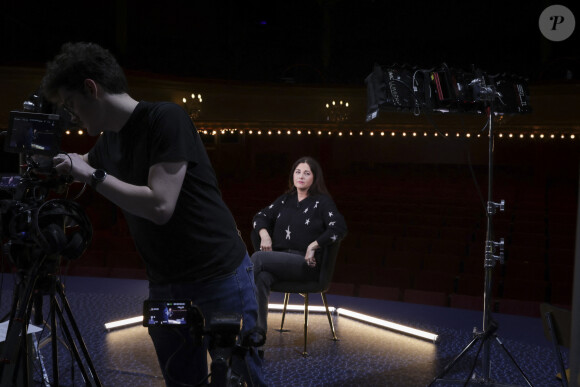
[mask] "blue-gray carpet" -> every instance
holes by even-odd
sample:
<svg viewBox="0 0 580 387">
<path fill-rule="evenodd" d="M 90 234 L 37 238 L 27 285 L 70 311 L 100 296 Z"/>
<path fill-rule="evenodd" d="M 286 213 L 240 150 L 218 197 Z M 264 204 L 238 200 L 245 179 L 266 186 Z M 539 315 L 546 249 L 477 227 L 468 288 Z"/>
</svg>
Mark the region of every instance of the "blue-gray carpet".
<svg viewBox="0 0 580 387">
<path fill-rule="evenodd" d="M 285 327 L 291 331 L 282 333 L 276 331 L 280 324 L 281 312 L 270 312 L 268 341 L 265 347 L 264 373 L 270 386 L 379 386 L 408 387 L 427 386 L 472 339 L 473 327 L 481 329 L 483 312 L 386 301 L 328 295 L 330 304 L 428 331 L 440 335 L 436 343 L 397 333 L 353 320 L 344 316 L 333 316 L 339 341 L 333 341 L 325 314 L 313 313 L 310 318 L 308 350 L 311 356 L 304 358 L 300 355 L 303 344 L 303 313 L 290 313 L 286 318 Z M 103 386 L 164 386 L 163 381 L 146 328 L 136 326 L 106 332 L 104 322 L 141 315 L 143 302 L 147 294 L 147 281 L 104 278 L 69 277 L 62 279 L 75 318 Z M 545 339 L 541 319 L 511 315 L 494 314 L 494 318 L 499 324 L 498 339 L 490 342 L 490 362 L 491 378 L 499 384 L 525 386 L 526 382 L 498 344 L 500 340 L 534 386 L 548 387 L 561 385 L 556 379 L 556 365 L 550 343 Z M 60 372 L 60 386 L 85 386 L 78 367 L 71 365 L 71 355 L 61 347 L 57 359 Z M 468 377 L 473 362 L 477 359 L 476 376 L 482 371 L 481 356 L 476 357 L 476 345 L 443 378 L 464 380 Z M 5 274 L 0 312 L 5 315 L 11 307 L 11 277 Z M 41 349 L 45 367 L 51 380 L 54 360 L 49 344 Z M 34 385 L 43 386 L 39 363 L 34 361 Z M 438 382 L 434 386 L 446 387 L 458 383 Z M 281 295 L 275 294 L 273 302 L 281 302 Z M 300 296 L 296 296 L 293 303 L 302 303 Z M 311 301 L 321 303 L 314 294 Z M 47 332 L 36 336 L 47 336 Z M 57 336 L 63 336 L 58 329 Z"/>
</svg>

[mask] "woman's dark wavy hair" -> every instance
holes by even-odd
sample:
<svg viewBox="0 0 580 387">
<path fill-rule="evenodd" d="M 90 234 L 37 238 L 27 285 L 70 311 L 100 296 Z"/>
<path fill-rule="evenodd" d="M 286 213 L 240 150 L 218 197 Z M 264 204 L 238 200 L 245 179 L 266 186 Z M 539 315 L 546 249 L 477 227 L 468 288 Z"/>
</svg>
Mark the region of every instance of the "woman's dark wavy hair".
<svg viewBox="0 0 580 387">
<path fill-rule="evenodd" d="M 69 42 L 63 45 L 60 52 L 52 61 L 47 63 L 47 70 L 41 85 L 43 95 L 50 100 L 55 101 L 58 96 L 58 91 L 62 88 L 73 91 L 79 91 L 83 92 L 85 79 L 92 79 L 106 91 L 112 94 L 128 93 L 128 84 L 124 72 L 113 55 L 106 49 L 97 44 L 82 42 L 73 43 Z"/>
<path fill-rule="evenodd" d="M 290 171 L 289 182 L 289 188 L 287 193 L 292 193 L 296 192 L 296 187 L 294 186 L 293 175 L 296 168 L 299 164 L 304 163 L 308 164 L 313 174 L 313 182 L 311 186 L 308 191 L 308 194 L 312 196 L 319 194 L 324 194 L 328 196 L 331 196 L 326 187 L 321 166 L 316 160 L 308 156 L 299 158 L 297 161 L 295 161 Z"/>
</svg>

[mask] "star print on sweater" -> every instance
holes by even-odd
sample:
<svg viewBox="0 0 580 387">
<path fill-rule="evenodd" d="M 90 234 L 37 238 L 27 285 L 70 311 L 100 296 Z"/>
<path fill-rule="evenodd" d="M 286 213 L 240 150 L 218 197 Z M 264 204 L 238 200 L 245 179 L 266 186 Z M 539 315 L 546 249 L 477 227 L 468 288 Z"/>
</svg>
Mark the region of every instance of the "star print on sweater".
<svg viewBox="0 0 580 387">
<path fill-rule="evenodd" d="M 279 251 L 288 250 L 305 251 L 310 243 L 316 241 L 322 247 L 341 240 L 347 232 L 347 228 L 344 218 L 338 210 L 331 197 L 321 194 L 314 196 L 310 196 L 298 201 L 296 192 L 281 195 L 266 207 L 260 210 L 263 215 L 255 215 L 253 221 L 254 230 L 259 231 L 264 228 L 269 232 L 272 239 L 272 248 Z"/>
</svg>

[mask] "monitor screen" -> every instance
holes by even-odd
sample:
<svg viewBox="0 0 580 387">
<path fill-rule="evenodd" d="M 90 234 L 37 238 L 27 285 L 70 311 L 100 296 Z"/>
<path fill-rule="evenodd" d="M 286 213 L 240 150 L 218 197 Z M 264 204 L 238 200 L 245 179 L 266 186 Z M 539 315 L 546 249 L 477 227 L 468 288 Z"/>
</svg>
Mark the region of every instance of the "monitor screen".
<svg viewBox="0 0 580 387">
<path fill-rule="evenodd" d="M 62 123 L 59 115 L 39 113 L 11 111 L 8 129 L 8 137 L 5 141 L 5 151 L 15 153 L 41 154 L 54 155 L 60 151 L 60 146 L 62 134 Z"/>
</svg>

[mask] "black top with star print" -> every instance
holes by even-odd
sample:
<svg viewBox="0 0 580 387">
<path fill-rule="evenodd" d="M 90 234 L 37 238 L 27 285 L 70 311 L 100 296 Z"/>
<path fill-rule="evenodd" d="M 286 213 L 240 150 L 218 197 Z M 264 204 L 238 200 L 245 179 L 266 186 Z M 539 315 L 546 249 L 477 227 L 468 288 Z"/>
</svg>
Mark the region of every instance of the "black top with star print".
<svg viewBox="0 0 580 387">
<path fill-rule="evenodd" d="M 274 251 L 294 250 L 305 252 L 309 244 L 315 240 L 323 247 L 343 238 L 347 232 L 347 227 L 343 216 L 339 213 L 335 204 L 329 196 L 321 194 L 308 197 L 299 202 L 295 193 L 281 195 L 272 204 L 258 212 L 253 219 L 253 226 L 256 231 L 266 227 L 272 238 L 272 246 Z"/>
</svg>

